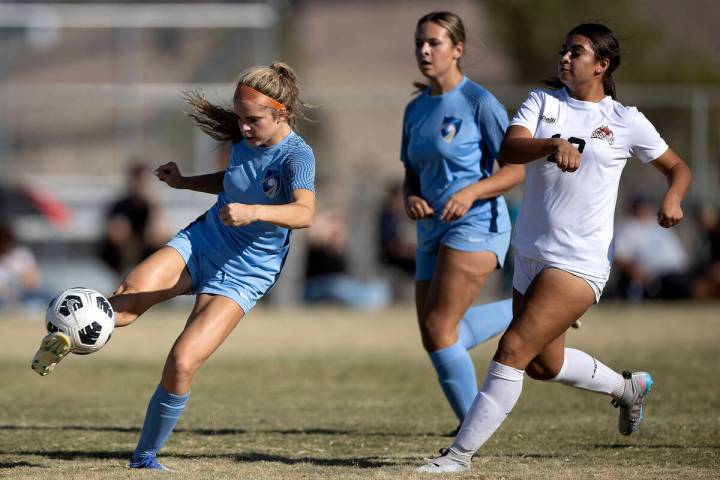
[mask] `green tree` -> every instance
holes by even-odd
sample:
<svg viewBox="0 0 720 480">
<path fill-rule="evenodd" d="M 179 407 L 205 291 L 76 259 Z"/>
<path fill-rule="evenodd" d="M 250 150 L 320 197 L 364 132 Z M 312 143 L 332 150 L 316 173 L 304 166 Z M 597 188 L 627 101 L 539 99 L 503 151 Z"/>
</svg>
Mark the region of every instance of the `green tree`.
<svg viewBox="0 0 720 480">
<path fill-rule="evenodd" d="M 556 75 L 557 52 L 563 41 L 565 33 L 579 23 L 590 22 L 606 24 L 614 31 L 625 54 L 616 76 L 619 82 L 630 83 L 699 84 L 720 82 L 720 70 L 712 60 L 710 54 L 672 41 L 667 32 L 640 11 L 634 2 L 626 0 L 605 0 L 601 2 L 581 2 L 562 0 L 491 0 L 483 3 L 489 16 L 492 27 L 508 53 L 514 58 L 519 76 L 518 82 L 532 83 Z M 689 8 L 682 2 L 677 2 L 677 8 Z"/>
</svg>

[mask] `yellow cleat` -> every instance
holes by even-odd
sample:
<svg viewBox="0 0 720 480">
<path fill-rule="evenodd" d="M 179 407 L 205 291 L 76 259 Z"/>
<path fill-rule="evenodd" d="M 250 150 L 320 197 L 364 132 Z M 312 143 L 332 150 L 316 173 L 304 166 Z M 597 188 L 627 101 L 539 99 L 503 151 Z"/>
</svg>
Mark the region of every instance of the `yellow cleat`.
<svg viewBox="0 0 720 480">
<path fill-rule="evenodd" d="M 49 334 L 44 337 L 39 348 L 32 361 L 31 368 L 37 373 L 42 376 L 46 376 L 53 370 L 57 363 L 69 353 L 72 346 L 72 342 L 69 336 L 61 332 L 55 332 Z"/>
</svg>

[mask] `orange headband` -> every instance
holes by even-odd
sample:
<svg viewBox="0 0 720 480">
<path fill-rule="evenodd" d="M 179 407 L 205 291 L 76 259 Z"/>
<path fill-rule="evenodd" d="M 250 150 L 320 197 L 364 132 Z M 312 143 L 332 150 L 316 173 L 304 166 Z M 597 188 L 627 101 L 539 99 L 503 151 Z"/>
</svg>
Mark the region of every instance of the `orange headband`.
<svg viewBox="0 0 720 480">
<path fill-rule="evenodd" d="M 234 97 L 236 99 L 250 101 L 276 110 L 280 112 L 287 112 L 287 108 L 283 104 L 268 96 L 250 87 L 242 85 L 239 85 L 236 90 Z"/>
</svg>

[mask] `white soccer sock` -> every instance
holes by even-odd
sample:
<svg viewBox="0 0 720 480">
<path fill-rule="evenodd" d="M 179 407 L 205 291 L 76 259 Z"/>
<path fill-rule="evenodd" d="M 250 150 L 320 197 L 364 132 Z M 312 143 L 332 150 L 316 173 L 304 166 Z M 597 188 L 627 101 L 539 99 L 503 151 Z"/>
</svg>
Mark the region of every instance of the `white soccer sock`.
<svg viewBox="0 0 720 480">
<path fill-rule="evenodd" d="M 625 382 L 621 374 L 616 372 L 586 353 L 572 348 L 565 348 L 564 363 L 558 375 L 549 381 L 557 382 L 577 388 L 610 395 L 614 398 L 620 398 L 623 393 Z"/>
<path fill-rule="evenodd" d="M 524 371 L 495 362 L 491 361 L 486 378 L 468 413 L 454 442 L 452 448 L 458 452 L 471 455 L 482 446 L 499 427 L 515 405 L 521 393 L 524 375 Z"/>
</svg>

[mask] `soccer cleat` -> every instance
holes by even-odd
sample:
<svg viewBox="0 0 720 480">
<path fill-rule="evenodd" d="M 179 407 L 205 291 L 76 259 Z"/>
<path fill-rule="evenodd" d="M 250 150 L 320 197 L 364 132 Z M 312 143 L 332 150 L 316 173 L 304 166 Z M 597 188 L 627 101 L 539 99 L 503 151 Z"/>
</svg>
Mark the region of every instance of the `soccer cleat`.
<svg viewBox="0 0 720 480">
<path fill-rule="evenodd" d="M 69 353 L 72 346 L 72 342 L 69 336 L 61 332 L 53 332 L 44 337 L 38 350 L 32 359 L 31 368 L 37 373 L 42 376 L 46 376 L 53 370 L 57 363 Z"/>
<path fill-rule="evenodd" d="M 451 448 L 440 450 L 441 455 L 431 460 L 427 463 L 417 468 L 416 471 L 423 473 L 434 473 L 438 474 L 445 473 L 456 473 L 469 472 L 471 469 L 470 461 L 472 455 L 465 455 Z"/>
<path fill-rule="evenodd" d="M 645 372 L 638 372 L 632 373 L 625 370 L 622 374 L 625 380 L 625 385 L 623 394 L 621 398 L 612 400 L 612 405 L 619 409 L 619 419 L 618 426 L 619 430 L 622 435 L 629 435 L 638 430 L 644 417 L 643 403 L 652 388 L 653 380 L 649 373 Z"/>
<path fill-rule="evenodd" d="M 137 461 L 131 461 L 128 467 L 132 469 L 149 469 L 167 471 L 172 471 L 160 463 L 159 463 L 154 455 L 148 457 L 142 458 Z"/>
</svg>

